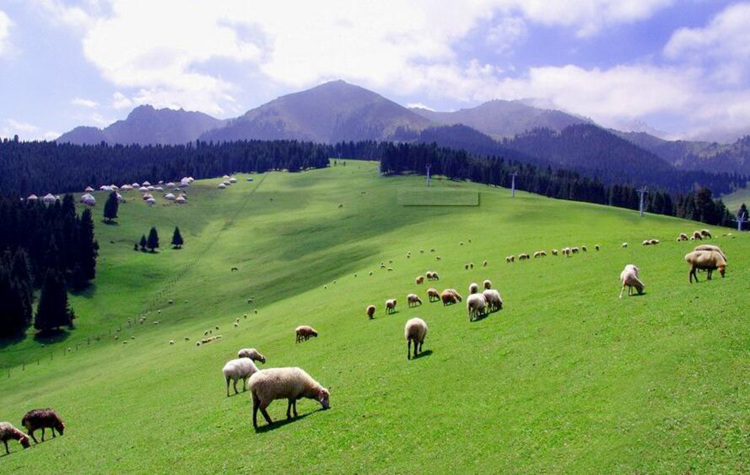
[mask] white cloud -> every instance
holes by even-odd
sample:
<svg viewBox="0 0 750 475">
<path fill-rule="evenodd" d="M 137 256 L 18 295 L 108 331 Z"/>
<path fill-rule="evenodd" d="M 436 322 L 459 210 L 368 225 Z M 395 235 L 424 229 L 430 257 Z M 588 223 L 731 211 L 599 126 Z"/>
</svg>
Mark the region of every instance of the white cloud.
<svg viewBox="0 0 750 475">
<path fill-rule="evenodd" d="M 410 103 L 406 104 L 407 109 L 408 108 L 417 108 L 424 109 L 429 111 L 433 111 L 437 110 L 429 106 L 419 102 L 414 102 L 416 103 Z"/>
<path fill-rule="evenodd" d="M 0 138 L 12 138 L 13 136 L 18 135 L 20 139 L 25 141 L 30 140 L 48 140 L 56 138 L 61 134 L 51 131 L 46 131 L 33 124 L 12 119 L 5 119 L 0 124 Z"/>
<path fill-rule="evenodd" d="M 131 108 L 133 105 L 133 101 L 127 97 L 122 93 L 118 91 L 113 94 L 112 107 L 118 110 Z"/>
<path fill-rule="evenodd" d="M 12 24 L 10 19 L 7 14 L 0 10 L 0 57 L 8 53 L 9 49 L 9 43 L 10 31 Z"/>
<path fill-rule="evenodd" d="M 750 74 L 750 3 L 740 3 L 728 7 L 719 13 L 704 28 L 683 28 L 676 31 L 672 36 L 664 49 L 665 56 L 671 59 L 702 64 L 713 69 L 712 78 L 720 83 L 731 85 L 739 84 Z"/>
<path fill-rule="evenodd" d="M 526 23 L 522 18 L 514 17 L 504 17 L 494 24 L 487 34 L 486 41 L 496 52 L 501 53 L 508 51 L 517 44 L 523 41 L 528 35 L 528 29 Z"/>
<path fill-rule="evenodd" d="M 82 98 L 76 98 L 71 101 L 72 106 L 73 105 L 93 109 L 98 107 L 99 106 L 98 102 L 97 102 L 93 100 Z"/>
</svg>

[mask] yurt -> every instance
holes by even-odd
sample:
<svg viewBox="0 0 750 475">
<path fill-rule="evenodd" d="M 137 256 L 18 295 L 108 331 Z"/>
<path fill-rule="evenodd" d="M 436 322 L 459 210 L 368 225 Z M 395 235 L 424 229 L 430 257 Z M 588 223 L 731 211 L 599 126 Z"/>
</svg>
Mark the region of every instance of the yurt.
<svg viewBox="0 0 750 475">
<path fill-rule="evenodd" d="M 230 183 L 236 183 L 237 181 L 238 180 L 234 177 L 231 177 L 229 180 Z"/>
<path fill-rule="evenodd" d="M 50 193 L 49 193 L 43 197 L 42 200 L 44 203 L 49 204 L 55 203 L 57 200 L 57 198 L 53 195 Z"/>
<path fill-rule="evenodd" d="M 34 194 L 32 194 L 27 197 L 27 201 L 31 201 L 36 202 L 38 200 L 38 196 Z"/>
<path fill-rule="evenodd" d="M 144 181 L 142 184 L 142 186 L 148 187 L 152 185 L 151 184 L 149 181 Z"/>
<path fill-rule="evenodd" d="M 144 192 L 144 193 L 149 191 L 147 187 L 146 186 L 142 186 L 138 188 L 138 191 L 143 192 Z"/>
<path fill-rule="evenodd" d="M 150 205 L 154 205 L 156 202 L 156 201 L 152 196 L 145 201 Z"/>
<path fill-rule="evenodd" d="M 87 192 L 94 192 L 95 190 L 91 186 L 87 186 L 84 191 Z"/>
<path fill-rule="evenodd" d="M 171 193 L 168 193 L 164 195 L 164 198 L 167 200 L 175 200 L 175 195 Z"/>
<path fill-rule="evenodd" d="M 227 187 L 224 183 L 220 183 L 217 187 L 219 189 L 225 189 Z"/>
<path fill-rule="evenodd" d="M 175 201 L 176 203 L 181 204 L 185 204 L 187 201 L 185 197 L 184 196 L 180 196 L 175 199 Z"/>
</svg>

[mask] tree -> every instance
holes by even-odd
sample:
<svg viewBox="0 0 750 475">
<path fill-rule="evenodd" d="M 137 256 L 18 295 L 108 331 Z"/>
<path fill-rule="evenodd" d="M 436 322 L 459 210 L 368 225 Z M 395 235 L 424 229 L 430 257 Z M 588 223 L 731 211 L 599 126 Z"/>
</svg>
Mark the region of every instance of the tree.
<svg viewBox="0 0 750 475">
<path fill-rule="evenodd" d="M 151 227 L 147 241 L 147 246 L 152 253 L 155 252 L 158 247 L 159 249 L 159 240 L 157 231 L 155 227 Z"/>
<path fill-rule="evenodd" d="M 65 280 L 60 272 L 49 269 L 46 274 L 40 297 L 35 320 L 34 327 L 38 330 L 43 333 L 56 330 L 63 326 L 72 327 L 74 315 L 68 306 L 67 290 Z"/>
<path fill-rule="evenodd" d="M 737 217 L 741 219 L 744 214 L 744 219 L 750 219 L 750 214 L 748 214 L 748 210 L 746 204 L 744 203 L 743 202 L 737 214 Z"/>
<path fill-rule="evenodd" d="M 110 194 L 105 204 L 104 209 L 104 217 L 106 222 L 110 223 L 118 217 L 119 201 L 117 195 L 117 193 L 113 191 Z"/>
<path fill-rule="evenodd" d="M 146 251 L 147 247 L 147 240 L 145 235 L 142 235 L 142 236 L 139 243 L 141 251 L 144 252 Z"/>
<path fill-rule="evenodd" d="M 94 232 L 94 225 L 91 210 L 86 208 L 82 213 L 79 223 L 78 241 L 80 265 L 84 275 L 89 280 L 95 279 L 96 270 L 96 260 L 98 256 L 99 245 L 95 239 Z"/>
<path fill-rule="evenodd" d="M 0 337 L 10 337 L 23 332 L 29 325 L 31 321 L 30 314 L 30 308 L 24 286 L 18 282 L 14 280 L 9 269 L 0 263 Z"/>
<path fill-rule="evenodd" d="M 179 227 L 175 227 L 171 243 L 174 248 L 177 249 L 181 249 L 184 243 L 184 241 L 182 237 L 180 232 Z"/>
</svg>

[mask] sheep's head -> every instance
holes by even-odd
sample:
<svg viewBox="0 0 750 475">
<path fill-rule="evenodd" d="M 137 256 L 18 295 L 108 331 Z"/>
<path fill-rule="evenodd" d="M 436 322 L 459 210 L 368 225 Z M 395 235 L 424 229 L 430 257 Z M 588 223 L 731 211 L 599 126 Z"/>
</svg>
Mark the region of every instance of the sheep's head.
<svg viewBox="0 0 750 475">
<path fill-rule="evenodd" d="M 266 363 L 266 359 L 265 356 L 261 355 L 260 355 L 258 359 L 258 361 L 264 364 Z"/>
<path fill-rule="evenodd" d="M 24 435 L 20 440 L 20 442 L 24 449 L 29 448 L 30 446 L 30 444 L 29 437 Z"/>
<path fill-rule="evenodd" d="M 55 425 L 55 427 L 60 433 L 60 435 L 63 435 L 65 427 L 64 423 L 60 420 L 58 420 Z"/>
<path fill-rule="evenodd" d="M 320 403 L 322 405 L 323 409 L 329 409 L 330 405 L 329 400 L 330 394 L 328 390 L 324 388 L 321 388 L 318 393 L 317 395 L 317 399 Z"/>
<path fill-rule="evenodd" d="M 719 265 L 718 268 L 719 272 L 723 279 L 725 277 L 726 265 Z"/>
</svg>

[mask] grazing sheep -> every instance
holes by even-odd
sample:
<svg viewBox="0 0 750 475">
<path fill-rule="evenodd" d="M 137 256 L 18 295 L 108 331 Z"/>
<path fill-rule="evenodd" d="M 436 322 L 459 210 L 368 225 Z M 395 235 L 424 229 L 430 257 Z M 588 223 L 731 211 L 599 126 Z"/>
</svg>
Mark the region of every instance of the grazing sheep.
<svg viewBox="0 0 750 475">
<path fill-rule="evenodd" d="M 427 291 L 428 299 L 429 302 L 434 302 L 438 300 L 440 300 L 440 296 L 439 292 L 435 289 L 430 287 Z"/>
<path fill-rule="evenodd" d="M 458 292 L 454 289 L 444 289 L 441 294 L 441 299 L 444 306 L 451 304 L 455 304 L 462 301 L 462 298 Z"/>
<path fill-rule="evenodd" d="M 301 325 L 303 326 L 299 326 L 295 329 L 296 337 L 296 343 L 306 340 L 305 341 L 312 337 L 318 337 L 318 332 L 311 327 L 306 325 Z"/>
<path fill-rule="evenodd" d="M 468 293 L 471 294 L 469 295 L 478 293 L 479 287 L 477 283 L 473 283 L 469 285 Z"/>
<path fill-rule="evenodd" d="M 510 263 L 514 263 L 515 261 L 515 256 L 513 255 L 509 255 L 511 256 L 506 257 L 506 261 Z"/>
<path fill-rule="evenodd" d="M 439 276 L 437 272 L 433 271 L 429 271 L 425 274 L 428 280 L 439 280 Z"/>
<path fill-rule="evenodd" d="M 407 302 L 409 307 L 413 307 L 415 306 L 422 305 L 422 302 L 418 295 L 411 293 L 407 295 Z"/>
<path fill-rule="evenodd" d="M 584 244 L 582 247 L 581 245 L 581 251 L 583 252 L 587 252 L 587 248 Z"/>
<path fill-rule="evenodd" d="M 469 265 L 467 264 L 465 264 L 465 270 L 469 270 Z"/>
<path fill-rule="evenodd" d="M 576 247 L 571 247 L 570 250 L 573 254 L 579 253 L 579 249 L 576 245 Z"/>
<path fill-rule="evenodd" d="M 226 393 L 229 398 L 229 391 L 230 381 L 233 381 L 233 383 L 235 394 L 238 394 L 237 383 L 240 378 L 243 382 L 243 392 L 246 391 L 246 386 L 247 380 L 250 376 L 258 371 L 258 368 L 250 358 L 241 357 L 236 359 L 231 360 L 224 365 L 222 372 L 226 380 Z"/>
<path fill-rule="evenodd" d="M 424 276 L 419 276 L 415 279 L 415 283 L 418 285 L 423 283 L 425 278 Z"/>
<path fill-rule="evenodd" d="M 389 299 L 385 301 L 386 314 L 388 314 L 395 313 L 395 309 L 397 304 L 397 300 L 395 299 Z"/>
<path fill-rule="evenodd" d="M 471 270 L 472 268 L 473 270 L 474 266 L 473 262 L 470 262 L 469 264 Z"/>
<path fill-rule="evenodd" d="M 374 305 L 369 305 L 366 309 L 366 313 L 369 319 L 373 319 L 374 317 L 375 311 L 376 309 Z"/>
<path fill-rule="evenodd" d="M 412 318 L 406 322 L 405 329 L 405 337 L 407 344 L 407 360 L 409 360 L 411 356 L 411 347 L 413 341 L 414 347 L 413 357 L 416 358 L 418 353 L 422 351 L 423 342 L 427 334 L 428 327 L 425 321 L 419 318 Z"/>
<path fill-rule="evenodd" d="M 647 239 L 642 242 L 643 247 L 644 246 L 647 246 L 651 244 L 651 243 L 649 239 Z"/>
<path fill-rule="evenodd" d="M 488 307 L 490 311 L 494 311 L 502 309 L 503 302 L 500 295 L 499 291 L 495 289 L 487 289 L 483 291 L 483 295 L 486 301 Z"/>
<path fill-rule="evenodd" d="M 487 306 L 487 302 L 483 294 L 476 293 L 471 295 L 467 299 L 467 308 L 469 320 L 472 321 L 478 316 L 482 315 L 486 313 Z"/>
<path fill-rule="evenodd" d="M 483 282 L 483 288 L 486 289 L 491 289 L 492 285 L 492 282 L 488 279 Z"/>
<path fill-rule="evenodd" d="M 634 286 L 641 295 L 645 286 L 639 278 L 639 268 L 634 265 L 630 264 L 625 266 L 624 270 L 621 273 L 620 278 L 622 285 L 621 292 L 619 298 L 622 298 L 622 295 L 626 286 L 628 287 L 628 295 L 631 296 Z"/>
<path fill-rule="evenodd" d="M 11 440 L 18 440 L 24 448 L 28 448 L 30 444 L 28 436 L 16 428 L 9 422 L 0 422 L 0 440 L 4 443 L 6 450 L 6 454 L 11 453 L 9 452 L 8 441 Z"/>
<path fill-rule="evenodd" d="M 559 251 L 556 249 L 552 249 L 552 251 L 551 251 L 554 256 L 557 256 Z"/>
<path fill-rule="evenodd" d="M 707 229 L 703 229 L 699 231 L 702 237 L 705 238 L 711 238 L 712 236 L 709 230 Z"/>
<path fill-rule="evenodd" d="M 661 242 L 657 239 L 651 239 L 650 242 L 651 245 L 656 245 L 660 243 Z"/>
<path fill-rule="evenodd" d="M 678 237 L 677 236 L 677 241 L 688 241 L 689 239 L 686 233 L 680 233 Z"/>
<path fill-rule="evenodd" d="M 598 244 L 595 245 L 595 250 L 598 251 L 600 250 L 600 245 Z"/>
<path fill-rule="evenodd" d="M 567 257 L 570 257 L 571 253 L 571 249 L 570 247 L 566 247 L 562 249 L 561 253 Z"/>
<path fill-rule="evenodd" d="M 685 255 L 685 260 L 692 266 L 689 275 L 689 281 L 691 284 L 694 277 L 697 283 L 698 281 L 696 271 L 699 269 L 708 271 L 707 279 L 712 281 L 712 274 L 714 270 L 718 269 L 722 277 L 725 277 L 725 273 L 727 262 L 722 253 L 711 250 L 709 251 L 694 251 Z"/>
<path fill-rule="evenodd" d="M 250 377 L 249 384 L 253 401 L 253 426 L 257 430 L 257 413 L 259 409 L 268 424 L 273 423 L 266 409 L 274 399 L 288 399 L 287 419 L 291 419 L 291 411 L 297 417 L 296 401 L 302 398 L 315 399 L 320 403 L 324 410 L 329 408 L 330 393 L 307 373 L 298 367 L 263 369 Z"/>
<path fill-rule="evenodd" d="M 702 240 L 703 238 L 703 237 L 700 232 L 701 231 L 695 231 L 692 233 L 691 240 Z"/>
<path fill-rule="evenodd" d="M 536 251 L 533 255 L 534 259 L 535 258 L 541 257 L 541 251 Z"/>
<path fill-rule="evenodd" d="M 266 362 L 266 357 L 259 352 L 259 351 L 254 348 L 245 348 L 238 351 L 238 358 L 248 358 L 256 362 L 259 362 L 265 364 Z"/>
<path fill-rule="evenodd" d="M 441 256 L 436 256 L 436 260 L 439 261 L 443 260 L 442 259 Z"/>
<path fill-rule="evenodd" d="M 628 243 L 627 242 L 623 242 L 622 244 L 622 248 L 626 248 L 628 247 Z"/>
<path fill-rule="evenodd" d="M 61 437 L 63 435 L 65 426 L 62 420 L 54 410 L 49 408 L 43 409 L 35 409 L 27 412 L 22 419 L 22 425 L 27 429 L 28 433 L 36 444 L 38 442 L 33 433 L 38 429 L 42 429 L 42 441 L 44 441 L 45 433 L 45 428 L 50 428 L 54 437 L 56 437 L 55 430 L 60 433 Z"/>
<path fill-rule="evenodd" d="M 720 253 L 726 262 L 727 258 L 723 251 L 719 246 L 707 244 L 702 244 L 702 245 L 695 246 L 694 251 L 715 251 Z"/>
<path fill-rule="evenodd" d="M 174 340 L 170 340 L 169 343 L 170 345 L 174 345 L 175 343 L 175 341 Z"/>
<path fill-rule="evenodd" d="M 487 267 L 488 263 L 488 261 L 486 260 L 484 260 L 482 265 L 483 267 Z"/>
<path fill-rule="evenodd" d="M 518 257 L 519 260 L 526 260 L 530 258 L 528 254 L 524 253 L 520 253 Z"/>
</svg>

